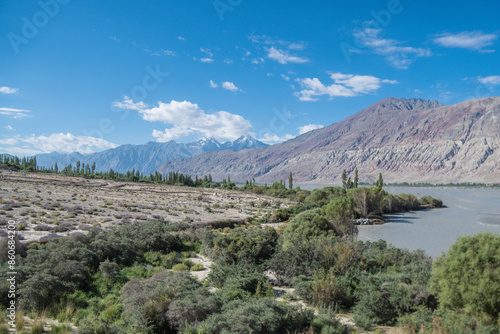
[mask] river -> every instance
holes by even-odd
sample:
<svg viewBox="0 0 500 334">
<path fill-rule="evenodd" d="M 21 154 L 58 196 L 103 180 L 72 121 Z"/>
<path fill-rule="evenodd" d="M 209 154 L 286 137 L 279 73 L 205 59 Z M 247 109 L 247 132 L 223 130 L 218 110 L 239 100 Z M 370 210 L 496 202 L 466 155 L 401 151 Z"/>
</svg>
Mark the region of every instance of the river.
<svg viewBox="0 0 500 334">
<path fill-rule="evenodd" d="M 395 187 L 384 187 L 386 191 L 394 194 L 411 193 L 419 197 L 429 195 L 436 198 L 440 198 L 447 207 L 443 208 L 388 215 L 387 223 L 383 225 L 365 226 L 359 226 L 358 240 L 373 241 L 383 239 L 395 246 L 412 250 L 421 249 L 431 256 L 439 256 L 443 251 L 447 251 L 450 245 L 456 241 L 459 236 L 470 235 L 485 231 L 500 233 L 500 190 L 486 189 L 436 188 Z M 302 186 L 303 189 L 311 189 L 323 186 Z"/>
</svg>

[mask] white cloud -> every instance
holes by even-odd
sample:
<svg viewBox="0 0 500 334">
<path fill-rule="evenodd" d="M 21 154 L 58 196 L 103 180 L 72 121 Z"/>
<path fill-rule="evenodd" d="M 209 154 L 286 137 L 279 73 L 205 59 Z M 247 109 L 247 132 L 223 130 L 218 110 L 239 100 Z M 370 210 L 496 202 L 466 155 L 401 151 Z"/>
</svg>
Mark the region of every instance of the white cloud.
<svg viewBox="0 0 500 334">
<path fill-rule="evenodd" d="M 214 137 L 217 139 L 225 139 L 232 140 L 236 139 L 242 135 L 250 134 L 251 123 L 240 115 L 236 115 L 225 111 L 220 111 L 209 114 L 204 111 L 196 104 L 187 101 L 179 102 L 173 100 L 169 103 L 158 102 L 158 106 L 150 108 L 143 102 L 134 103 L 133 101 L 128 101 L 121 104 L 125 109 L 137 110 L 142 118 L 147 121 L 154 122 L 161 122 L 173 125 L 163 132 L 155 130 L 152 135 L 159 141 L 166 141 L 185 136 L 192 133 L 199 133 L 206 137 Z"/>
<path fill-rule="evenodd" d="M 6 129 L 11 131 L 15 129 L 11 126 L 10 125 L 6 125 L 5 127 Z"/>
<path fill-rule="evenodd" d="M 206 48 L 200 48 L 200 51 L 206 54 L 210 57 L 214 57 L 212 56 L 214 55 L 210 49 Z"/>
<path fill-rule="evenodd" d="M 211 79 L 209 83 L 211 88 L 218 88 L 218 84 L 216 83 L 212 80 Z"/>
<path fill-rule="evenodd" d="M 395 67 L 401 69 L 407 69 L 414 60 L 414 58 L 431 56 L 431 52 L 429 49 L 409 47 L 410 46 L 399 46 L 403 43 L 397 40 L 380 38 L 383 32 L 382 29 L 364 28 L 364 29 L 355 31 L 354 34 L 355 38 L 363 45 L 371 49 L 374 53 L 385 57 L 385 59 Z"/>
<path fill-rule="evenodd" d="M 31 111 L 22 109 L 4 108 L 0 108 L 0 115 L 4 115 L 9 116 L 16 119 L 25 117 L 32 116 L 26 113 L 28 113 Z"/>
<path fill-rule="evenodd" d="M 304 42 L 291 42 L 283 40 L 278 39 L 274 39 L 268 36 L 264 35 L 253 35 L 249 37 L 250 40 L 255 43 L 259 43 L 269 45 L 280 45 L 285 47 L 289 49 L 290 50 L 303 50 L 307 47 L 306 46 Z"/>
<path fill-rule="evenodd" d="M 327 95 L 331 98 L 338 97 L 351 97 L 359 95 L 372 93 L 378 90 L 383 83 L 394 84 L 398 82 L 394 80 L 383 80 L 373 76 L 336 73 L 330 73 L 330 77 L 335 82 L 327 87 L 317 78 L 296 79 L 304 89 L 294 94 L 302 101 L 316 101 L 318 100 L 317 96 Z"/>
<path fill-rule="evenodd" d="M 276 134 L 273 134 L 265 133 L 262 138 L 259 138 L 258 140 L 268 144 L 279 143 L 295 138 L 296 137 L 290 134 L 285 134 L 285 135 L 281 137 Z"/>
<path fill-rule="evenodd" d="M 305 133 L 309 132 L 313 130 L 322 128 L 324 127 L 323 125 L 315 124 L 308 124 L 310 125 L 305 125 L 298 128 L 300 136 L 301 135 Z"/>
<path fill-rule="evenodd" d="M 180 36 L 178 36 L 177 39 L 181 41 L 187 41 L 184 37 Z"/>
<path fill-rule="evenodd" d="M 260 58 L 262 57 L 258 58 L 255 58 L 251 60 L 251 63 L 254 64 L 264 63 L 265 59 L 264 61 L 264 58 Z"/>
<path fill-rule="evenodd" d="M 163 55 L 172 56 L 176 56 L 176 53 L 174 51 L 168 50 L 161 50 L 161 52 Z"/>
<path fill-rule="evenodd" d="M 15 145 L 18 141 L 14 138 L 7 138 L 3 139 L 0 139 L 0 145 Z"/>
<path fill-rule="evenodd" d="M 287 76 L 283 74 L 281 74 L 281 76 L 284 80 L 289 81 L 290 81 L 290 77 Z"/>
<path fill-rule="evenodd" d="M 0 86 L 0 93 L 3 94 L 13 94 L 17 93 L 19 89 L 17 88 L 11 88 L 6 86 L 2 86 L 1 88 Z"/>
<path fill-rule="evenodd" d="M 114 102 L 112 105 L 115 107 L 122 109 L 126 109 L 139 111 L 145 109 L 150 106 L 141 101 L 136 103 L 130 97 L 126 96 L 125 96 L 123 100 L 123 102 Z"/>
<path fill-rule="evenodd" d="M 99 138 L 83 136 L 76 136 L 69 133 L 55 133 L 48 136 L 37 136 L 33 135 L 26 137 L 17 136 L 0 140 L 0 145 L 3 145 L 2 150 L 7 153 L 23 155 L 28 154 L 50 153 L 53 152 L 65 153 L 78 152 L 85 154 L 87 154 L 102 150 L 109 149 L 117 147 L 117 145 L 103 139 Z"/>
<path fill-rule="evenodd" d="M 222 85 L 223 88 L 227 90 L 229 90 L 233 92 L 235 92 L 239 90 L 239 89 L 234 83 L 230 82 L 223 82 Z"/>
<path fill-rule="evenodd" d="M 288 49 L 293 50 L 304 50 L 305 48 L 305 47 L 304 43 L 291 43 L 288 45 Z"/>
<path fill-rule="evenodd" d="M 287 51 L 281 50 L 273 46 L 267 50 L 269 52 L 268 53 L 267 57 L 271 59 L 275 60 L 282 64 L 293 63 L 306 63 L 310 61 L 306 58 L 290 55 Z"/>
<path fill-rule="evenodd" d="M 437 44 L 441 46 L 453 48 L 462 48 L 479 51 L 480 52 L 492 52 L 495 50 L 487 49 L 483 49 L 486 47 L 492 45 L 494 41 L 499 37 L 494 34 L 486 34 L 480 31 L 465 31 L 457 34 L 445 33 L 439 34 L 435 36 L 434 41 Z"/>
<path fill-rule="evenodd" d="M 479 77 L 478 80 L 480 83 L 487 84 L 491 84 L 493 85 L 500 84 L 500 76 L 496 75 L 498 76 Z"/>
<path fill-rule="evenodd" d="M 212 58 L 201 58 L 200 61 L 204 63 L 213 63 L 214 61 L 214 59 Z"/>
<path fill-rule="evenodd" d="M 152 136 L 157 139 L 158 142 L 167 142 L 171 140 L 189 135 L 194 131 L 190 129 L 180 126 L 174 126 L 173 128 L 167 129 L 166 128 L 164 132 L 156 130 L 153 130 Z"/>
<path fill-rule="evenodd" d="M 230 59 L 225 59 L 223 62 L 227 64 L 231 64 L 234 62 Z"/>
</svg>

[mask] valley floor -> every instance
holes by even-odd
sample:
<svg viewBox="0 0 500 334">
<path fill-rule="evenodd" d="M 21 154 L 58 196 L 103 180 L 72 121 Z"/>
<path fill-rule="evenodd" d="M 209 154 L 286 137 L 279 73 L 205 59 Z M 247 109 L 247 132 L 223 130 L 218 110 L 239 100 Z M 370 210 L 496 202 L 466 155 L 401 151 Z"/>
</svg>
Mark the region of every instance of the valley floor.
<svg viewBox="0 0 500 334">
<path fill-rule="evenodd" d="M 78 231 L 83 232 L 96 228 L 108 228 L 128 222 L 162 219 L 173 222 L 184 222 L 196 224 L 206 224 L 223 221 L 242 221 L 249 218 L 258 219 L 272 211 L 278 206 L 289 206 L 292 202 L 278 201 L 271 197 L 236 191 L 150 184 L 145 183 L 120 182 L 109 180 L 95 179 L 38 173 L 29 173 L 4 170 L 0 170 L 0 230 L 4 229 L 8 220 L 15 220 L 20 231 L 18 233 L 27 240 L 37 241 L 50 234 L 66 235 Z"/>
</svg>

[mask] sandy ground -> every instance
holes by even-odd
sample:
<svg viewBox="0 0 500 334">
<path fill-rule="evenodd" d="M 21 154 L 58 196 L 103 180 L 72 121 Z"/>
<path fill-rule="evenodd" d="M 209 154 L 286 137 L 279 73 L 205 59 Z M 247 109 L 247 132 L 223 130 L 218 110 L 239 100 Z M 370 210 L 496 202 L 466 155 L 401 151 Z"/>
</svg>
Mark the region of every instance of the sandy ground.
<svg viewBox="0 0 500 334">
<path fill-rule="evenodd" d="M 38 240 L 51 233 L 61 235 L 98 228 L 106 229 L 128 222 L 141 222 L 157 219 L 163 219 L 174 222 L 203 223 L 225 220 L 245 220 L 251 217 L 257 219 L 280 207 L 285 207 L 293 203 L 280 201 L 270 197 L 237 191 L 184 187 L 92 179 L 40 173 L 29 173 L 0 170 L 0 231 L 5 230 L 8 220 L 15 220 L 18 228 L 22 228 L 18 233 L 26 240 Z"/>
</svg>

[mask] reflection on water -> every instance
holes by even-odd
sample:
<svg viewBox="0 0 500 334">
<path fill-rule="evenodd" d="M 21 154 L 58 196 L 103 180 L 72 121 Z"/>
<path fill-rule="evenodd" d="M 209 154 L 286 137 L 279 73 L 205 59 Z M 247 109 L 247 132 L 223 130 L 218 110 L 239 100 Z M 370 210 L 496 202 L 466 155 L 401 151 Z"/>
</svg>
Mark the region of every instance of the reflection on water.
<svg viewBox="0 0 500 334">
<path fill-rule="evenodd" d="M 485 231 L 500 233 L 500 190 L 487 189 L 422 188 L 400 187 L 386 187 L 385 190 L 393 194 L 412 193 L 419 197 L 429 195 L 436 198 L 440 198 L 447 207 L 444 208 L 388 215 L 387 223 L 383 225 L 363 226 L 358 226 L 359 231 L 358 239 L 365 241 L 374 241 L 383 239 L 397 247 L 412 249 L 422 249 L 432 256 L 438 256 L 444 251 L 448 250 L 449 246 L 456 241 L 459 236 L 470 235 Z M 303 189 L 321 188 L 322 186 L 308 186 Z"/>
</svg>

